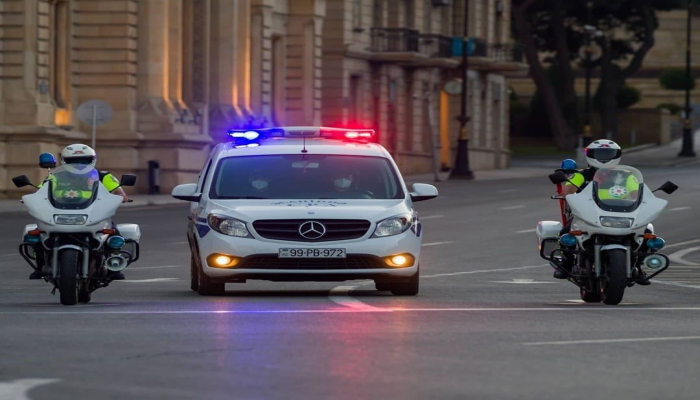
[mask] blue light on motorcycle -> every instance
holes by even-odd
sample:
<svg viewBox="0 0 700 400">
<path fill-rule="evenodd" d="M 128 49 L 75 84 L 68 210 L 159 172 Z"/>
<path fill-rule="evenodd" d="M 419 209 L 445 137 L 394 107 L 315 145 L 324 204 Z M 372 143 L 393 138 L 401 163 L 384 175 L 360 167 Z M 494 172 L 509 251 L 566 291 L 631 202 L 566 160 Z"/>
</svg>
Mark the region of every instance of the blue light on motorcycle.
<svg viewBox="0 0 700 400">
<path fill-rule="evenodd" d="M 562 245 L 566 247 L 572 247 L 576 245 L 577 244 L 577 240 L 575 236 L 569 234 L 565 234 L 561 236 L 559 240 Z"/>
<path fill-rule="evenodd" d="M 572 159 L 566 159 L 561 162 L 561 169 L 567 171 L 575 171 L 577 168 L 577 162 Z"/>
<path fill-rule="evenodd" d="M 41 238 L 40 236 L 26 235 L 24 237 L 24 241 L 25 243 L 36 244 L 41 242 Z"/>
<path fill-rule="evenodd" d="M 124 246 L 125 242 L 124 238 L 120 236 L 113 236 L 108 239 L 107 240 L 107 244 L 109 247 L 114 249 L 118 249 Z"/>
<path fill-rule="evenodd" d="M 662 238 L 656 237 L 657 238 L 650 239 L 647 241 L 647 245 L 649 249 L 656 251 L 661 249 L 665 246 L 665 242 Z"/>
</svg>

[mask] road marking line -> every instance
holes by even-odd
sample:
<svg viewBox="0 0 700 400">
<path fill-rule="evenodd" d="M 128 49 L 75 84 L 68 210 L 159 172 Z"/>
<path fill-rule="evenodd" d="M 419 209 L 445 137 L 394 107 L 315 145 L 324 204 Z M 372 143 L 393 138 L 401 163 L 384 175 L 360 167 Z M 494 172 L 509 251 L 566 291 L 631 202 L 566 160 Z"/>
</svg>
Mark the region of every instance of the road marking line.
<svg viewBox="0 0 700 400">
<path fill-rule="evenodd" d="M 694 340 L 700 340 L 700 336 L 690 336 L 686 337 L 664 337 L 642 338 L 614 339 L 589 340 L 567 341 L 534 342 L 526 343 L 522 343 L 520 344 L 533 346 L 540 345 L 563 345 L 586 344 L 596 344 L 619 343 L 645 342 L 654 341 L 671 341 Z"/>
<path fill-rule="evenodd" d="M 666 285 L 675 286 L 686 288 L 696 289 L 700 289 L 700 285 L 689 285 L 681 283 L 669 281 L 665 281 L 654 279 L 652 279 L 652 283 L 653 282 Z"/>
<path fill-rule="evenodd" d="M 678 264 L 686 266 L 693 266 L 698 264 L 691 262 L 686 261 L 682 258 L 688 254 L 700 250 L 700 247 L 692 247 L 687 249 L 681 250 L 668 256 L 669 260 Z"/>
<path fill-rule="evenodd" d="M 451 244 L 455 242 L 451 241 L 444 241 L 442 242 L 435 242 L 422 244 L 422 247 L 439 246 L 437 245 Z"/>
<path fill-rule="evenodd" d="M 155 269 L 174 268 L 186 268 L 188 267 L 180 266 L 155 266 L 153 267 L 146 267 L 130 268 L 126 271 L 134 271 L 150 269 Z"/>
<path fill-rule="evenodd" d="M 536 281 L 533 279 L 513 279 L 510 281 L 490 281 L 493 283 L 517 284 L 549 284 L 554 283 L 556 282 L 540 281 Z"/>
<path fill-rule="evenodd" d="M 677 207 L 675 208 L 669 209 L 669 211 L 679 211 L 688 210 L 692 208 L 690 207 Z"/>
<path fill-rule="evenodd" d="M 155 279 L 133 280 L 126 280 L 116 281 L 114 282 L 135 283 L 147 283 L 168 282 L 173 282 L 181 280 L 177 278 L 155 278 Z"/>
<path fill-rule="evenodd" d="M 465 275 L 483 273 L 498 272 L 502 272 L 520 270 L 539 268 L 544 267 L 549 265 L 538 265 L 536 266 L 531 266 L 517 267 L 501 269 L 485 270 L 463 271 L 459 272 L 429 275 L 421 276 L 421 278 L 433 278 L 437 277 L 450 276 Z"/>
<path fill-rule="evenodd" d="M 695 240 L 691 240 L 683 242 L 675 243 L 668 245 L 665 246 L 666 249 L 671 248 L 677 247 L 681 247 L 687 245 L 696 243 L 700 243 L 700 239 L 693 239 Z"/>
<path fill-rule="evenodd" d="M 394 311 L 390 308 L 381 308 L 372 306 L 354 298 L 350 297 L 349 293 L 362 285 L 344 285 L 342 286 L 338 286 L 332 289 L 329 294 L 329 299 L 339 305 L 360 311 L 389 312 Z M 363 283 L 368 285 L 369 282 Z"/>
<path fill-rule="evenodd" d="M 430 216 L 419 217 L 419 220 L 424 220 L 437 219 L 444 218 L 444 215 L 428 215 Z"/>
<path fill-rule="evenodd" d="M 59 379 L 38 379 L 23 379 L 7 382 L 0 382 L 0 399 L 15 400 L 30 400 L 28 392 L 37 387 L 62 381 Z"/>
<path fill-rule="evenodd" d="M 526 230 L 517 231 L 514 233 L 519 234 L 532 233 L 536 232 L 536 229 L 530 229 Z"/>
<path fill-rule="evenodd" d="M 516 206 L 512 206 L 500 208 L 499 210 L 504 211 L 512 210 L 521 209 L 526 207 L 526 205 L 518 205 Z"/>
<path fill-rule="evenodd" d="M 146 315 L 211 314 L 303 314 L 326 313 L 394 311 L 392 312 L 486 312 L 490 311 L 499 312 L 558 312 L 591 311 L 596 313 L 620 311 L 624 312 L 637 311 L 700 311 L 700 307 L 606 307 L 598 305 L 593 305 L 589 307 L 548 307 L 526 308 L 519 307 L 507 308 L 393 308 L 377 308 L 377 310 L 364 308 L 341 308 L 306 310 L 190 310 L 168 311 L 22 311 L 0 312 L 0 315 L 23 315 L 27 314 L 48 315 L 103 315 L 107 314 L 124 315 Z"/>
</svg>

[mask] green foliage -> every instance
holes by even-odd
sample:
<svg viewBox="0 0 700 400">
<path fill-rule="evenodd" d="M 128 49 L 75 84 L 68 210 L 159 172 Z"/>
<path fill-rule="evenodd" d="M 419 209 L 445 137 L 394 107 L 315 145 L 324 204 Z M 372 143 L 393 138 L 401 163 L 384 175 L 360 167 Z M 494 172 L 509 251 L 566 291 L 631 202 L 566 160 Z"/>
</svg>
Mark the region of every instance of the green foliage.
<svg viewBox="0 0 700 400">
<path fill-rule="evenodd" d="M 616 96 L 617 104 L 620 109 L 626 109 L 638 103 L 641 99 L 641 91 L 633 87 L 624 84 L 619 90 Z M 602 92 L 599 87 L 594 96 L 593 101 L 593 109 L 600 111 L 601 109 L 601 100 Z"/>
<path fill-rule="evenodd" d="M 691 76 L 689 81 L 684 69 L 670 69 L 665 71 L 660 75 L 659 80 L 662 87 L 669 90 L 675 90 L 684 91 L 689 88 L 691 90 L 695 90 L 695 80 L 693 76 Z"/>
<path fill-rule="evenodd" d="M 639 89 L 629 86 L 625 85 L 620 88 L 617 94 L 617 100 L 618 106 L 622 109 L 626 109 L 636 104 L 640 101 L 641 97 L 641 92 Z"/>
<path fill-rule="evenodd" d="M 681 111 L 683 110 L 683 107 L 675 103 L 662 103 L 657 106 L 657 109 L 664 109 L 668 110 L 671 114 L 672 115 L 676 115 Z"/>
</svg>

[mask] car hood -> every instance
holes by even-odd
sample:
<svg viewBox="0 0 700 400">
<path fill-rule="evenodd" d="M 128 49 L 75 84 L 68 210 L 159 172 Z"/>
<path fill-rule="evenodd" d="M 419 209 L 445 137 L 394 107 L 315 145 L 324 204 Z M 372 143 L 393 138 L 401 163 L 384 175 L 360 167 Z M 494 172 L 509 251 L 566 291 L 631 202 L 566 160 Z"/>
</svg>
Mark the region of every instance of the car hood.
<svg viewBox="0 0 700 400">
<path fill-rule="evenodd" d="M 212 200 L 207 208 L 209 212 L 227 215 L 248 222 L 263 219 L 363 219 L 375 222 L 384 218 L 403 213 L 410 212 L 405 200 L 393 200 Z"/>
</svg>

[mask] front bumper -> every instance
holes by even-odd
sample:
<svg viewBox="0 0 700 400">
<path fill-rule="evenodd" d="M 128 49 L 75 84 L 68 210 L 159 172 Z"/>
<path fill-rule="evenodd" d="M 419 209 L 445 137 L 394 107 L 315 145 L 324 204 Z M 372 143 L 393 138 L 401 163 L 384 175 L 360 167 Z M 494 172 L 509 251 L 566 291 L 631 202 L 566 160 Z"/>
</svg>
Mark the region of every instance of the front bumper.
<svg viewBox="0 0 700 400">
<path fill-rule="evenodd" d="M 390 280 L 394 278 L 401 280 L 413 276 L 418 270 L 418 263 L 422 240 L 409 230 L 403 234 L 386 238 L 363 238 L 358 240 L 316 243 L 284 241 L 271 241 L 252 238 L 236 238 L 213 232 L 198 240 L 200 264 L 204 273 L 211 278 L 232 281 L 250 279 L 258 279 L 280 281 L 338 281 L 360 279 L 383 279 Z M 398 268 L 394 267 L 370 268 L 366 264 L 359 268 L 347 267 L 332 269 L 319 266 L 320 259 L 313 259 L 313 268 L 304 269 L 303 258 L 293 268 L 285 269 L 276 264 L 274 268 L 266 268 L 258 262 L 255 268 L 245 268 L 248 260 L 276 256 L 281 248 L 345 248 L 349 260 L 356 256 L 368 259 L 377 259 L 398 254 L 408 253 L 416 257 L 413 266 Z M 206 258 L 212 254 L 225 254 L 242 258 L 238 268 L 213 268 L 208 265 Z"/>
</svg>

